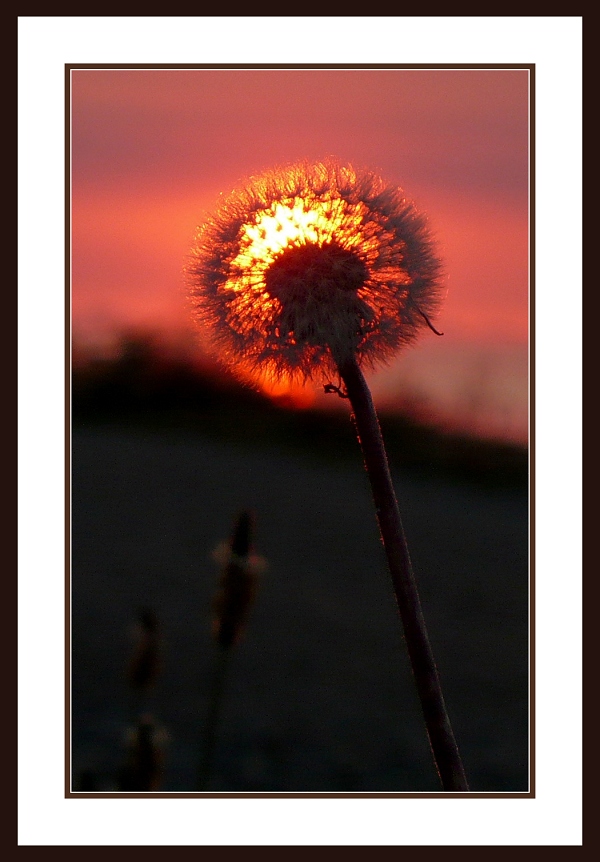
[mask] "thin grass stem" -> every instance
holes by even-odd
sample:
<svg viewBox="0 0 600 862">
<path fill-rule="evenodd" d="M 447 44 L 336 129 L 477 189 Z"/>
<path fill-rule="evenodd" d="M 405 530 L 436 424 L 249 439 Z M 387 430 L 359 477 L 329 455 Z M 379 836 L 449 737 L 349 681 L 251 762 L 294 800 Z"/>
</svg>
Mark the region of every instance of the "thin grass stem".
<svg viewBox="0 0 600 862">
<path fill-rule="evenodd" d="M 231 650 L 218 645 L 216 649 L 205 723 L 203 728 L 200 749 L 200 754 L 197 777 L 197 791 L 203 791 L 207 789 L 207 785 L 213 773 L 217 733 L 217 728 L 219 723 L 225 683 Z"/>
</svg>

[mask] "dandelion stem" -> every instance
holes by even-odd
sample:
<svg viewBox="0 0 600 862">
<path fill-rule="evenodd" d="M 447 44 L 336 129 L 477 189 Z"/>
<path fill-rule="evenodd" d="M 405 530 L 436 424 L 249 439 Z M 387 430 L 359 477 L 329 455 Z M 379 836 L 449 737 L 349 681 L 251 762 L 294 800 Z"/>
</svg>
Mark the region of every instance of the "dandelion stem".
<svg viewBox="0 0 600 862">
<path fill-rule="evenodd" d="M 393 485 L 379 422 L 368 386 L 356 360 L 352 358 L 339 363 L 338 368 L 352 406 L 354 421 L 370 482 L 380 529 L 403 627 L 408 650 L 434 760 L 444 790 L 458 792 L 468 791 L 468 785 L 457 745 L 446 709 L 439 678 L 428 636 Z"/>
</svg>

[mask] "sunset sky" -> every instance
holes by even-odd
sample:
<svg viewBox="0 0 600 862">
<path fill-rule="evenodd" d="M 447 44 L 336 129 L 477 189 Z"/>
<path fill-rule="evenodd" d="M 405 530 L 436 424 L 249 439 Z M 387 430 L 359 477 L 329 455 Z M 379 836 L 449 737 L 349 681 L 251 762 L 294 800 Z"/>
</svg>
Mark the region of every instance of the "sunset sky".
<svg viewBox="0 0 600 862">
<path fill-rule="evenodd" d="M 231 191 L 245 177 L 293 160 L 333 157 L 378 171 L 386 180 L 399 186 L 427 213 L 444 264 L 447 295 L 437 326 L 445 333 L 442 339 L 429 332 L 393 364 L 369 377 L 378 405 L 392 408 L 408 401 L 432 417 L 480 433 L 524 442 L 527 436 L 528 364 L 529 73 L 527 69 L 168 69 L 72 69 L 72 313 L 74 342 L 105 351 L 125 329 L 140 328 L 162 332 L 171 339 L 191 331 L 182 270 L 196 229 L 222 194 Z"/>
</svg>

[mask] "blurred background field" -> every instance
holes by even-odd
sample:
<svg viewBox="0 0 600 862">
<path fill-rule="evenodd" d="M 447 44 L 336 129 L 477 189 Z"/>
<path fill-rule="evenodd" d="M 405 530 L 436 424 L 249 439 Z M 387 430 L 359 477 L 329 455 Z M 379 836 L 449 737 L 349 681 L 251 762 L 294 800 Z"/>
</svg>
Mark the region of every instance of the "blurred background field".
<svg viewBox="0 0 600 862">
<path fill-rule="evenodd" d="M 223 375 L 217 376 L 160 353 L 151 338 L 129 338 L 113 360 L 75 361 L 73 376 L 72 495 L 72 789 L 116 790 L 133 713 L 125 672 L 133 647 L 133 627 L 142 608 L 151 609 L 159 621 L 163 664 L 154 689 L 144 706 L 161 729 L 165 760 L 159 786 L 164 792 L 192 791 L 214 657 L 210 615 L 219 572 L 210 552 L 229 535 L 239 510 L 251 508 L 256 516 L 256 551 L 268 560 L 245 637 L 234 649 L 227 678 L 210 790 L 227 792 L 421 792 L 438 790 L 361 458 L 345 402 L 332 394 L 330 409 L 291 410 Z M 473 791 L 520 792 L 528 790 L 528 454 L 523 446 L 444 432 L 399 412 L 381 416 L 397 492 L 445 696 Z"/>
</svg>

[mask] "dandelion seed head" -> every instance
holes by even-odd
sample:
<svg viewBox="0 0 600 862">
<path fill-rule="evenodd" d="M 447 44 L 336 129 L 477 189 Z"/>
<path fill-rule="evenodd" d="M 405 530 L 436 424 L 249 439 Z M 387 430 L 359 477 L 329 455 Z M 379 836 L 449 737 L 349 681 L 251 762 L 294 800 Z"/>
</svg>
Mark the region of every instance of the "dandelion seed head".
<svg viewBox="0 0 600 862">
<path fill-rule="evenodd" d="M 274 378 L 325 379 L 336 373 L 339 364 L 352 355 L 367 367 L 385 361 L 416 338 L 439 307 L 441 268 L 425 218 L 397 187 L 387 185 L 375 173 L 329 160 L 315 164 L 303 162 L 252 177 L 242 188 L 229 195 L 199 231 L 185 272 L 194 313 L 225 361 Z"/>
</svg>

